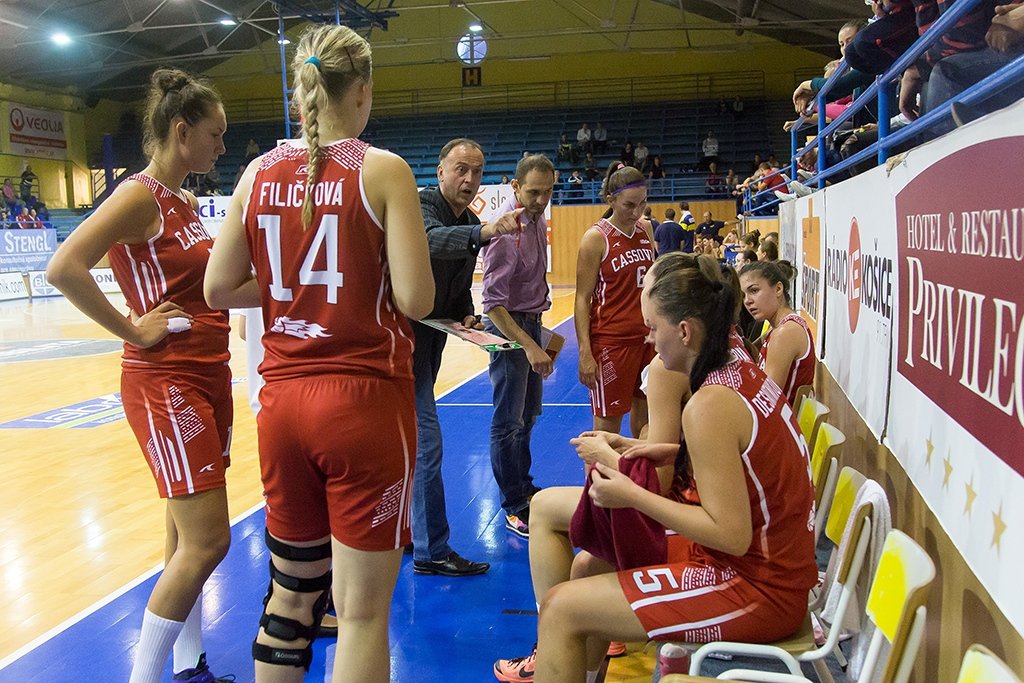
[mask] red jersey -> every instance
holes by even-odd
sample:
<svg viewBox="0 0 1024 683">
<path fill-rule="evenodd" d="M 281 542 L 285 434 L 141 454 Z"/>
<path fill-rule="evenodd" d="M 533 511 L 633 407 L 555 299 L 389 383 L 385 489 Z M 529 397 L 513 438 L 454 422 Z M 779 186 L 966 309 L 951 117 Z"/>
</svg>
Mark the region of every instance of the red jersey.
<svg viewBox="0 0 1024 683">
<path fill-rule="evenodd" d="M 791 313 L 783 318 L 779 323 L 779 327 L 790 321 L 796 322 L 804 331 L 807 342 L 807 350 L 805 354 L 794 361 L 782 389 L 790 405 L 794 404 L 797 387 L 813 384 L 815 375 L 816 358 L 814 352 L 814 343 L 807 322 L 798 313 Z M 774 331 L 769 331 L 760 348 L 759 366 L 764 369 L 766 364 L 771 336 Z"/>
<path fill-rule="evenodd" d="M 141 316 L 165 301 L 176 303 L 193 316 L 191 330 L 170 334 L 154 346 L 144 349 L 125 343 L 122 366 L 127 369 L 152 364 L 193 366 L 197 363 L 223 363 L 229 360 L 228 344 L 229 320 L 227 312 L 214 310 L 207 306 L 203 292 L 204 277 L 213 241 L 191 203 L 184 194 L 177 194 L 152 177 L 140 173 L 131 176 L 126 180 L 138 182 L 151 191 L 159 208 L 160 230 L 157 235 L 141 244 L 115 244 L 108 252 L 112 271 L 131 309 Z"/>
<path fill-rule="evenodd" d="M 645 274 L 653 263 L 655 256 L 649 237 L 639 221 L 635 226 L 632 236 L 627 236 L 606 219 L 602 219 L 594 226 L 602 235 L 606 244 L 592 300 L 590 314 L 591 341 L 604 342 L 642 342 L 646 335 L 647 330 L 641 310 L 640 299 Z"/>
<path fill-rule="evenodd" d="M 733 390 L 743 399 L 753 419 L 751 442 L 741 456 L 750 506 L 753 535 L 751 545 L 743 556 L 738 557 L 702 546 L 695 546 L 694 557 L 705 556 L 721 567 L 730 567 L 750 581 L 786 590 L 808 591 L 817 580 L 813 538 L 814 498 L 807 447 L 801 435 L 791 408 L 777 386 L 751 361 L 734 359 L 722 368 L 709 374 L 704 385 L 721 385 Z"/>
<path fill-rule="evenodd" d="M 262 156 L 245 209 L 246 236 L 260 288 L 265 331 L 262 339 L 266 355 L 258 370 L 266 380 L 334 373 L 412 379 L 413 336 L 410 325 L 393 300 L 382 224 L 369 205 L 363 188 L 362 165 L 368 145 L 357 139 L 348 139 L 323 147 L 318 182 L 314 185 L 315 207 L 310 228 L 302 229 L 301 214 L 305 192 L 308 157 L 306 148 L 293 144 L 282 145 Z"/>
</svg>

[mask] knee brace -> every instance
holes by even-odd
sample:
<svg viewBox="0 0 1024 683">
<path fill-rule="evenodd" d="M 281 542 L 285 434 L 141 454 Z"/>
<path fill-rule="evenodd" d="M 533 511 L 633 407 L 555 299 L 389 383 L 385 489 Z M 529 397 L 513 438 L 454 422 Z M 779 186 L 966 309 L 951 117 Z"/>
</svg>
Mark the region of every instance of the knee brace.
<svg viewBox="0 0 1024 683">
<path fill-rule="evenodd" d="M 271 560 L 269 564 L 270 582 L 263 602 L 264 610 L 259 624 L 267 635 L 283 641 L 308 640 L 305 648 L 278 648 L 254 642 L 252 652 L 254 660 L 277 665 L 309 668 L 312 654 L 312 644 L 330 599 L 332 575 L 330 570 L 320 576 L 312 578 L 293 577 L 280 571 Z M 296 620 L 269 613 L 267 607 L 273 594 L 275 582 L 283 588 L 298 593 L 320 593 L 312 608 L 312 625 L 307 626 Z M 330 542 L 317 546 L 296 548 L 271 537 L 268 532 L 266 536 L 266 543 L 271 552 L 282 558 L 298 562 L 309 562 L 327 559 L 332 555 Z"/>
</svg>

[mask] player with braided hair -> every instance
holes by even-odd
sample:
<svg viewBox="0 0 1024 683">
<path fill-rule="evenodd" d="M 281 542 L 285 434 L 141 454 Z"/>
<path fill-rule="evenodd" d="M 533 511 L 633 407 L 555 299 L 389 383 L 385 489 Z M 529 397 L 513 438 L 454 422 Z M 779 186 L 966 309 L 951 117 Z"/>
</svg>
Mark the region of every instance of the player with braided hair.
<svg viewBox="0 0 1024 683">
<path fill-rule="evenodd" d="M 311 661 L 311 643 L 326 605 L 328 590 L 333 590 L 339 629 L 333 681 L 388 682 L 389 676 L 388 612 L 404 546 L 410 542 L 410 513 L 417 436 L 412 365 L 413 335 L 408 318 L 423 318 L 433 307 L 434 292 L 423 222 L 412 171 L 401 158 L 360 141 L 372 104 L 371 53 L 367 42 L 347 27 L 323 25 L 308 29 L 299 41 L 292 67 L 304 124 L 302 140 L 283 145 L 251 162 L 236 190 L 210 262 L 205 293 L 212 306 L 262 308 L 264 321 L 261 408 L 257 418 L 261 469 L 267 503 L 267 544 L 271 552 L 270 583 L 253 651 L 258 682 L 300 682 Z"/>
</svg>

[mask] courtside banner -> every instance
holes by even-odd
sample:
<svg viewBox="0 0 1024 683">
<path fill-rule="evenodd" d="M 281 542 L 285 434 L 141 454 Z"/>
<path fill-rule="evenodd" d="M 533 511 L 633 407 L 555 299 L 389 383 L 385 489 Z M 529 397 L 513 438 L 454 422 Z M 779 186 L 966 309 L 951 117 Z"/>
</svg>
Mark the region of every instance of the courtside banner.
<svg viewBox="0 0 1024 683">
<path fill-rule="evenodd" d="M 57 246 L 56 229 L 48 228 L 46 229 L 8 229 L 0 231 L 0 272 L 23 272 L 45 269 Z"/>
<path fill-rule="evenodd" d="M 780 258 L 789 262 L 798 268 L 802 255 L 802 243 L 800 225 L 800 221 L 797 216 L 797 205 L 801 205 L 801 211 L 807 210 L 802 200 L 783 202 L 779 203 L 779 220 Z M 794 310 L 798 309 L 800 305 L 799 288 L 795 288 L 792 292 Z"/>
<path fill-rule="evenodd" d="M 825 297 L 824 334 L 824 362 L 874 435 L 880 439 L 884 430 L 888 397 L 893 316 L 893 282 L 895 275 L 896 240 L 894 207 L 892 201 L 863 201 L 864 197 L 887 198 L 889 190 L 884 168 L 877 168 L 843 183 L 841 188 L 824 190 L 827 206 L 825 217 L 825 251 L 822 276 L 822 287 Z"/>
<path fill-rule="evenodd" d="M 53 159 L 67 159 L 67 141 L 65 133 L 65 112 L 31 108 L 20 104 L 8 102 L 5 112 L 8 132 L 7 147 L 12 155 L 39 157 Z"/>
<path fill-rule="evenodd" d="M 227 212 L 231 200 L 231 196 L 197 196 L 198 208 L 199 215 L 204 227 L 210 236 L 215 238 L 219 232 Z"/>
<path fill-rule="evenodd" d="M 39 297 L 60 296 L 61 292 L 47 280 L 45 271 L 33 271 L 28 274 L 32 297 Z M 97 285 L 104 294 L 116 294 L 122 292 L 110 268 L 94 268 L 89 271 Z"/>
<path fill-rule="evenodd" d="M 25 279 L 21 273 L 15 272 L 4 273 L 0 271 L 0 301 L 5 301 L 29 297 L 25 285 Z"/>
<path fill-rule="evenodd" d="M 822 290 L 822 264 L 824 240 L 823 235 L 826 198 L 824 192 L 818 192 L 810 196 L 780 204 L 780 236 L 782 252 L 780 258 L 790 261 L 797 271 L 795 285 L 791 290 L 793 308 L 800 313 L 808 323 L 816 348 L 817 357 L 821 357 L 823 348 L 822 325 L 824 298 Z"/>
<path fill-rule="evenodd" d="M 892 354 L 891 403 L 885 440 L 971 567 L 1016 630 L 1024 632 L 1024 601 L 1020 596 L 1020 567 L 1024 565 L 1024 432 L 1024 204 L 1020 192 L 1007 192 L 978 169 L 997 169 L 1002 178 L 1024 178 L 1024 103 L 1018 103 L 913 151 L 893 166 L 889 179 L 891 196 L 895 197 L 897 257 L 895 341 Z"/>
</svg>

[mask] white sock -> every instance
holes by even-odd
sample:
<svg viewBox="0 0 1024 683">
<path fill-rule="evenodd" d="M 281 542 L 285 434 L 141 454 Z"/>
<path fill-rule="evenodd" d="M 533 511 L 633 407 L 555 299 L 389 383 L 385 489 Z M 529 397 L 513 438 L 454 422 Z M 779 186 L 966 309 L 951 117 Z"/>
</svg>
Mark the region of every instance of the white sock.
<svg viewBox="0 0 1024 683">
<path fill-rule="evenodd" d="M 158 616 L 146 609 L 144 615 L 140 637 L 129 683 L 159 683 L 165 665 L 174 643 L 185 623 L 170 620 Z"/>
<path fill-rule="evenodd" d="M 200 657 L 204 652 L 201 633 L 202 625 L 202 594 L 200 594 L 188 616 L 180 633 L 174 643 L 173 650 L 173 669 L 175 673 L 196 667 Z"/>
<path fill-rule="evenodd" d="M 586 683 L 596 683 L 599 671 L 586 671 Z"/>
</svg>

